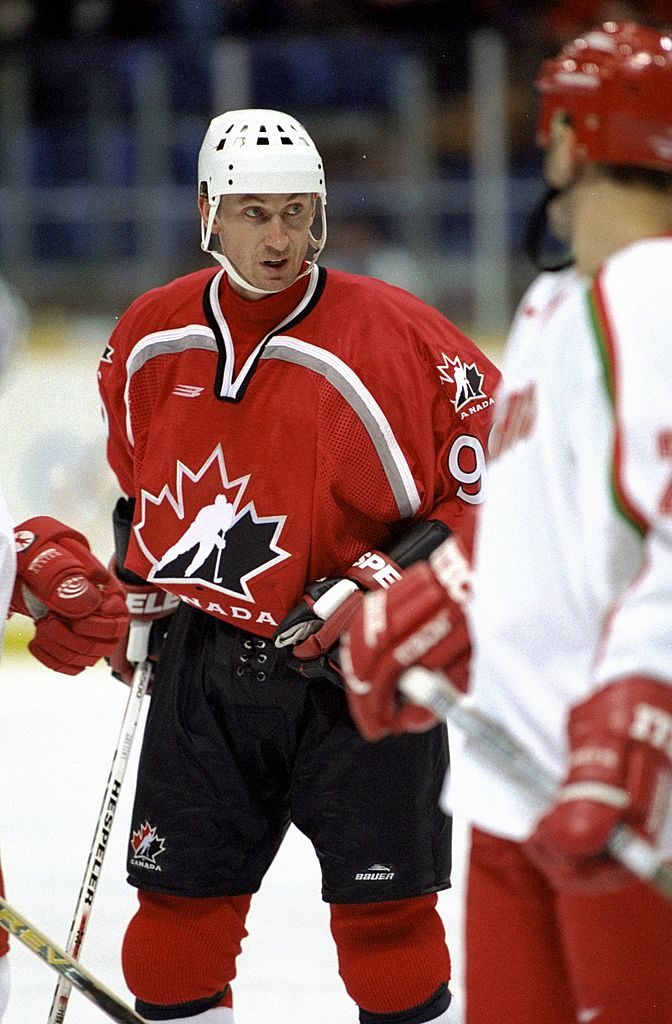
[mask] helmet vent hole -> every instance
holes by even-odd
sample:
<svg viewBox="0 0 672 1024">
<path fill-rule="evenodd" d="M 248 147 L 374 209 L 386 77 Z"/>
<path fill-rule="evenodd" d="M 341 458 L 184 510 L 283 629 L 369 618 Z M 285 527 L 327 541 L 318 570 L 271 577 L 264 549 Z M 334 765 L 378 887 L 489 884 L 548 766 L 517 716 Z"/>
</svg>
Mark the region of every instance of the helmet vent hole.
<svg viewBox="0 0 672 1024">
<path fill-rule="evenodd" d="M 270 140 L 266 137 L 259 137 L 257 141 L 258 146 L 259 145 L 268 145 L 270 144 Z"/>
<path fill-rule="evenodd" d="M 289 137 L 285 136 L 281 136 L 280 140 L 282 145 L 293 145 L 292 141 Z"/>
</svg>

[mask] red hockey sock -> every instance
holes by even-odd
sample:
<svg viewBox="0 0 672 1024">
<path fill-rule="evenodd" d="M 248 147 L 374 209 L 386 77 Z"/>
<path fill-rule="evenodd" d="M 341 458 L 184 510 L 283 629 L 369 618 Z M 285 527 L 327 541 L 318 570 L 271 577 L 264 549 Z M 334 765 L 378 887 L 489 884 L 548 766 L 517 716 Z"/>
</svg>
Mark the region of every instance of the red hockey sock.
<svg viewBox="0 0 672 1024">
<path fill-rule="evenodd" d="M 331 904 L 331 929 L 338 949 L 339 971 L 349 995 L 364 1010 L 373 1015 L 400 1013 L 428 1002 L 450 980 L 450 961 L 443 924 L 436 909 L 437 899 L 436 893 L 404 900 L 370 904 Z"/>
<path fill-rule="evenodd" d="M 139 909 L 128 925 L 122 948 L 122 964 L 127 986 L 140 1002 L 158 1006 L 171 1007 L 210 1000 L 218 994 L 222 994 L 215 1005 L 231 1005 L 230 983 L 236 974 L 236 960 L 242 941 L 246 934 L 245 921 L 251 899 L 249 895 L 215 898 L 189 898 L 139 891 Z"/>
</svg>

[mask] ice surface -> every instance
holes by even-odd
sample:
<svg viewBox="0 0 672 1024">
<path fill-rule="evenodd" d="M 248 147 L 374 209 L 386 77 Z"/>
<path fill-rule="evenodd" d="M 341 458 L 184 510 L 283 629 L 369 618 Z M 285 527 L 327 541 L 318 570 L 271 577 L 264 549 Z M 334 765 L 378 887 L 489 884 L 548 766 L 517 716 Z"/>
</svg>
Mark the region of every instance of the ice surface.
<svg viewBox="0 0 672 1024">
<path fill-rule="evenodd" d="M 0 804 L 2 859 L 8 901 L 59 945 L 65 946 L 129 691 L 101 665 L 73 679 L 50 672 L 23 655 L 6 656 L 0 667 L 1 716 L 0 721 L 0 761 L 3 783 Z M 234 988 L 236 1024 L 355 1024 L 358 1015 L 338 978 L 335 951 L 328 927 L 328 912 L 319 895 L 319 872 L 311 845 L 298 831 L 292 829 L 253 903 Z M 135 908 L 135 891 L 125 882 L 125 857 L 136 764 L 140 746 L 141 720 L 81 956 L 82 963 L 113 991 L 132 1005 L 119 965 L 119 948 L 125 925 Z M 18 941 L 12 940 L 12 994 L 3 1024 L 46 1024 L 58 975 Z M 66 1024 L 105 1024 L 104 1012 L 74 990 L 66 1016 Z M 454 894 L 441 895 L 439 904 L 450 935 L 454 930 Z"/>
</svg>

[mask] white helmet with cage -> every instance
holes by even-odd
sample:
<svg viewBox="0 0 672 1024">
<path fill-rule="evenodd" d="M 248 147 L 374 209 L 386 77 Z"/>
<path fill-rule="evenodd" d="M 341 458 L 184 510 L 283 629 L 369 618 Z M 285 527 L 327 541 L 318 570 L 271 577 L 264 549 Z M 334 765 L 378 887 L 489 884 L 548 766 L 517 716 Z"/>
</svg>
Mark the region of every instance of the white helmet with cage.
<svg viewBox="0 0 672 1024">
<path fill-rule="evenodd" d="M 212 230 L 220 199 L 223 195 L 256 194 L 314 194 L 318 197 L 316 216 L 320 225 L 320 235 L 308 234 L 312 251 L 304 275 L 312 270 L 326 242 L 326 189 L 323 165 L 319 152 L 305 128 L 290 115 L 275 110 L 259 109 L 245 109 L 226 112 L 214 118 L 211 122 L 200 150 L 198 164 L 199 194 L 207 198 L 210 208 L 207 223 L 201 223 L 201 248 L 220 262 L 233 279 L 250 291 L 267 294 L 265 290 L 256 288 L 240 277 L 224 254 L 211 248 Z"/>
</svg>

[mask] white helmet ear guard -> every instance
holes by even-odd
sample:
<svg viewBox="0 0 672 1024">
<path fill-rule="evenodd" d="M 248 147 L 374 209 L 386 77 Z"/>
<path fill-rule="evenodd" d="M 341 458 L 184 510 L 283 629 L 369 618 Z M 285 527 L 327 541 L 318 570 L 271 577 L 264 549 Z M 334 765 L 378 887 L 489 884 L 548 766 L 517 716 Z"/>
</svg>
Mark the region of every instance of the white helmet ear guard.
<svg viewBox="0 0 672 1024">
<path fill-rule="evenodd" d="M 314 250 L 305 273 L 310 272 L 326 243 L 326 185 L 321 157 L 306 129 L 291 116 L 278 111 L 261 109 L 249 109 L 228 112 L 215 117 L 211 122 L 200 150 L 198 164 L 199 194 L 207 198 L 210 208 L 207 224 L 201 223 L 201 248 L 210 253 L 231 272 L 230 262 L 222 254 L 210 248 L 213 224 L 222 195 L 267 194 L 315 194 L 318 198 L 316 216 L 320 223 L 320 234 L 317 238 L 310 234 L 309 239 Z M 248 282 L 240 281 L 247 288 L 257 292 Z"/>
</svg>

